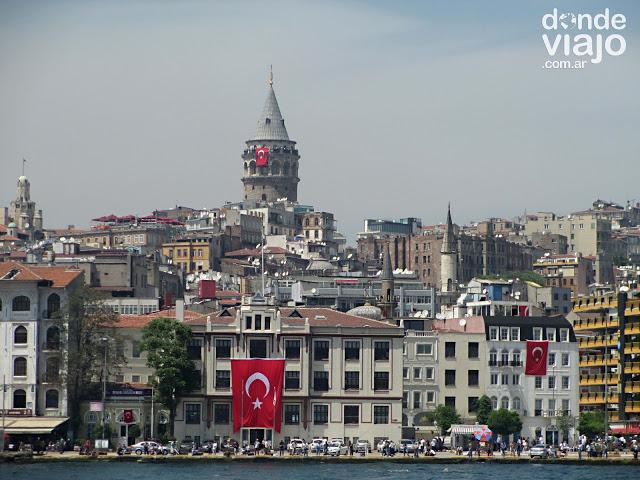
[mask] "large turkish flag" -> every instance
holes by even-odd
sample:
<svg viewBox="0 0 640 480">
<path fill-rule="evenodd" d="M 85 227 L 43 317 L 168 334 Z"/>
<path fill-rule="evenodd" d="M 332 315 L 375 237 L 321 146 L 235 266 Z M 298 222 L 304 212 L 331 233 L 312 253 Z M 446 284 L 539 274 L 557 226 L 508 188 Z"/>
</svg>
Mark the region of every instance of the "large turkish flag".
<svg viewBox="0 0 640 480">
<path fill-rule="evenodd" d="M 264 167 L 268 166 L 269 156 L 269 148 L 265 147 L 261 147 L 256 149 L 256 166 L 259 167 Z"/>
<path fill-rule="evenodd" d="M 281 403 L 283 383 L 285 360 L 279 359 L 238 359 L 231 361 L 233 420 L 233 428 L 235 432 L 244 427 L 269 428 L 275 428 L 277 432 L 281 432 Z"/>
<path fill-rule="evenodd" d="M 548 341 L 531 341 L 527 340 L 527 349 L 525 371 L 525 375 L 545 376 L 547 373 L 547 365 Z"/>
</svg>

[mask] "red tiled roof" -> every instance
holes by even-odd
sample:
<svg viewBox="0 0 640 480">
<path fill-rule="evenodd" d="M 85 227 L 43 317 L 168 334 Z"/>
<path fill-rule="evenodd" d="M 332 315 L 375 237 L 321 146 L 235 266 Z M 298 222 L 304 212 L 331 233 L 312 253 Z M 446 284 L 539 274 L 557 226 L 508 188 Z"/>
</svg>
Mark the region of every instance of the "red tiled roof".
<svg viewBox="0 0 640 480">
<path fill-rule="evenodd" d="M 432 329 L 444 332 L 467 333 L 481 334 L 485 333 L 484 318 L 480 316 L 472 316 L 474 317 L 456 318 L 451 318 L 439 320 L 434 320 L 432 324 Z M 465 326 L 461 325 L 461 320 L 465 320 Z"/>
<path fill-rule="evenodd" d="M 52 282 L 52 287 L 57 288 L 66 287 L 78 277 L 83 274 L 81 270 L 74 268 L 50 266 L 33 266 L 13 261 L 0 263 L 0 279 L 12 270 L 18 270 L 18 273 L 5 281 L 29 281 L 48 280 Z"/>
<path fill-rule="evenodd" d="M 176 318 L 176 308 L 171 308 L 169 309 L 163 310 L 141 315 L 120 315 L 118 321 L 115 325 L 116 328 L 142 328 L 156 318 L 166 317 L 169 318 Z M 185 323 L 189 320 L 201 317 L 203 315 L 200 313 L 185 309 L 184 313 Z"/>
<path fill-rule="evenodd" d="M 0 241 L 16 241 L 21 240 L 14 236 L 5 235 L 7 236 L 4 236 L 0 237 Z"/>
</svg>

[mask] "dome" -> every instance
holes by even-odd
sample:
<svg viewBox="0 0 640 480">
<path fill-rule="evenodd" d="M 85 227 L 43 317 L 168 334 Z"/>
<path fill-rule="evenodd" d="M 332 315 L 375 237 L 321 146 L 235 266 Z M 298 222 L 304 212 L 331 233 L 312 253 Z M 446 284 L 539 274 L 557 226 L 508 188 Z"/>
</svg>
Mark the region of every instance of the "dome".
<svg viewBox="0 0 640 480">
<path fill-rule="evenodd" d="M 17 228 L 17 226 L 15 222 L 11 222 L 6 226 L 9 228 Z"/>
<path fill-rule="evenodd" d="M 365 305 L 356 307 L 348 311 L 347 314 L 376 320 L 382 320 L 382 312 L 380 308 L 366 303 Z"/>
</svg>

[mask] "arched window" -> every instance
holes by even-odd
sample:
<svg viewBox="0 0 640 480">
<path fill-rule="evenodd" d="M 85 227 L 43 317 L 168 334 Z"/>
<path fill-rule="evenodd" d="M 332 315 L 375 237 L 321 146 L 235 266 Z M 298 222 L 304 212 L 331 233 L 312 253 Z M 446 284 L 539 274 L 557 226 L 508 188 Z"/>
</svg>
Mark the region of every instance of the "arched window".
<svg viewBox="0 0 640 480">
<path fill-rule="evenodd" d="M 280 173 L 280 165 L 278 161 L 276 160 L 271 163 L 271 174 L 274 175 L 279 175 Z"/>
<path fill-rule="evenodd" d="M 244 171 L 246 175 L 248 172 L 248 163 L 246 162 L 244 162 Z"/>
<path fill-rule="evenodd" d="M 54 314 L 60 310 L 60 297 L 58 294 L 54 293 L 50 295 L 49 296 L 47 300 L 47 311 L 50 319 L 53 314 Z"/>
<path fill-rule="evenodd" d="M 497 408 L 498 402 L 497 397 L 493 396 L 491 398 L 492 405 L 492 409 L 496 410 Z"/>
<path fill-rule="evenodd" d="M 19 326 L 15 329 L 14 334 L 14 344 L 27 344 L 28 340 L 28 337 L 27 328 L 23 326 Z"/>
<path fill-rule="evenodd" d="M 514 350 L 512 353 L 512 357 L 513 365 L 516 366 L 520 366 L 521 362 L 521 354 L 520 350 Z"/>
<path fill-rule="evenodd" d="M 14 368 L 13 375 L 16 376 L 26 376 L 27 374 L 27 361 L 25 357 L 16 357 L 14 360 Z"/>
<path fill-rule="evenodd" d="M 19 389 L 14 391 L 13 396 L 13 408 L 26 408 L 26 394 L 25 390 Z"/>
<path fill-rule="evenodd" d="M 249 171 L 251 175 L 254 175 L 256 172 L 256 166 L 255 161 L 251 161 L 249 164 Z"/>
<path fill-rule="evenodd" d="M 54 350 L 58 350 L 60 347 L 60 332 L 58 326 L 52 326 L 47 329 L 46 337 L 46 341 L 47 349 Z"/>
<path fill-rule="evenodd" d="M 309 218 L 305 218 L 305 226 L 309 226 L 310 224 L 310 220 Z"/>
<path fill-rule="evenodd" d="M 519 397 L 515 397 L 513 400 L 513 410 L 518 411 L 521 409 L 521 403 Z"/>
<path fill-rule="evenodd" d="M 283 165 L 282 171 L 283 175 L 288 176 L 289 174 L 290 169 L 290 165 L 288 161 L 285 161 Z"/>
<path fill-rule="evenodd" d="M 47 359 L 46 368 L 46 380 L 49 382 L 56 382 L 59 378 L 59 359 L 56 357 L 51 357 Z"/>
<path fill-rule="evenodd" d="M 12 306 L 12 310 L 16 312 L 25 311 L 29 311 L 30 309 L 30 299 L 27 297 L 22 295 L 13 298 Z"/>
<path fill-rule="evenodd" d="M 261 197 L 262 200 L 265 201 L 267 200 L 267 196 L 266 194 L 262 194 Z"/>
<path fill-rule="evenodd" d="M 503 409 L 509 409 L 509 398 L 507 397 L 502 397 L 500 407 Z"/>
<path fill-rule="evenodd" d="M 48 390 L 46 391 L 45 402 L 45 408 L 58 408 L 59 404 L 59 395 L 57 390 Z"/>
<path fill-rule="evenodd" d="M 508 365 L 509 363 L 509 353 L 507 349 L 501 351 L 501 364 L 504 365 Z"/>
<path fill-rule="evenodd" d="M 489 364 L 495 366 L 497 363 L 497 352 L 495 349 L 491 349 L 489 353 Z"/>
</svg>

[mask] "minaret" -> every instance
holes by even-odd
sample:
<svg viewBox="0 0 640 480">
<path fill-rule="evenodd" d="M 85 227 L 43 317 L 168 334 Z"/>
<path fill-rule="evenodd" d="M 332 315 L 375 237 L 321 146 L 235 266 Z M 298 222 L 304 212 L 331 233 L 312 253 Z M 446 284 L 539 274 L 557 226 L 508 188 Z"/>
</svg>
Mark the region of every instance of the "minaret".
<svg viewBox="0 0 640 480">
<path fill-rule="evenodd" d="M 457 286 L 457 241 L 451 217 L 450 204 L 448 209 L 446 225 L 441 249 L 440 272 L 440 280 L 441 286 L 440 288 L 442 292 L 452 292 L 456 290 Z"/>
<path fill-rule="evenodd" d="M 286 198 L 291 201 L 297 201 L 298 169 L 299 156 L 295 141 L 290 140 L 285 125 L 273 88 L 273 74 L 271 70 L 269 76 L 267 97 L 261 114 L 258 120 L 256 134 L 252 139 L 246 141 L 246 147 L 242 156 L 244 171 L 242 181 L 244 185 L 244 202 L 247 206 L 251 207 L 262 202 L 272 202 L 279 199 Z M 258 166 L 261 159 L 265 159 L 265 152 L 263 148 L 268 149 L 264 166 Z"/>
<path fill-rule="evenodd" d="M 382 311 L 382 318 L 390 322 L 394 321 L 396 301 L 395 301 L 394 286 L 395 288 L 394 278 L 389 248 L 389 243 L 387 243 L 385 248 L 383 262 L 383 268 L 381 278 L 381 293 L 380 300 L 378 304 Z"/>
</svg>

